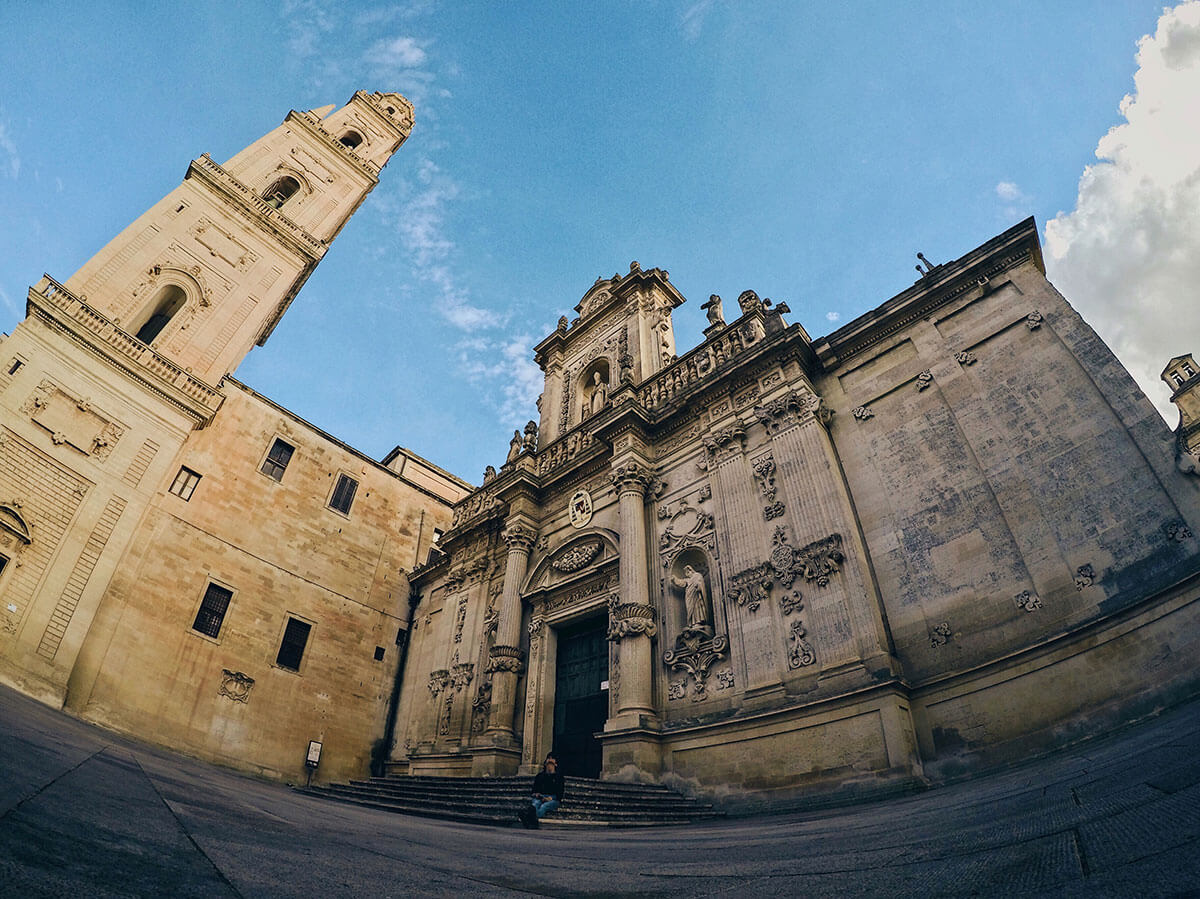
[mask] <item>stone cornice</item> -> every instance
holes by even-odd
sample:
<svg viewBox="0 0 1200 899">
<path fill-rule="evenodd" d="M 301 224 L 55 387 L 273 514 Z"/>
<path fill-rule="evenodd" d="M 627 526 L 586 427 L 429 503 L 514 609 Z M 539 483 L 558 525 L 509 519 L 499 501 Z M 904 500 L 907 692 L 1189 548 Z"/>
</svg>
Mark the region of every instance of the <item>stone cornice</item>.
<svg viewBox="0 0 1200 899">
<path fill-rule="evenodd" d="M 28 291 L 27 313 L 63 334 L 95 356 L 107 362 L 203 426 L 213 419 L 225 397 L 215 388 L 196 378 L 121 328 L 46 274 L 40 282 Z"/>
<path fill-rule="evenodd" d="M 911 287 L 829 335 L 815 342 L 813 347 L 824 369 L 828 371 L 928 315 L 934 310 L 974 289 L 989 290 L 991 280 L 1027 261 L 1032 261 L 1043 274 L 1045 269 L 1034 219 L 1030 217 L 956 260 L 936 266 Z"/>
</svg>

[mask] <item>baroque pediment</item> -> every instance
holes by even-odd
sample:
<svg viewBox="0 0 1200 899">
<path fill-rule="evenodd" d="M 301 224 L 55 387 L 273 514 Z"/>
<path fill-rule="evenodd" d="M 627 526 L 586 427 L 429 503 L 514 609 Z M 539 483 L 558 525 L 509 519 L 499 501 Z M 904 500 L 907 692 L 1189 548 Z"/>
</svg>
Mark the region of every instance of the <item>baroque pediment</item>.
<svg viewBox="0 0 1200 899">
<path fill-rule="evenodd" d="M 618 552 L 614 536 L 604 531 L 594 530 L 577 536 L 548 551 L 534 567 L 523 592 L 530 593 L 548 590 L 586 578 L 599 569 L 607 566 L 617 558 Z"/>
</svg>

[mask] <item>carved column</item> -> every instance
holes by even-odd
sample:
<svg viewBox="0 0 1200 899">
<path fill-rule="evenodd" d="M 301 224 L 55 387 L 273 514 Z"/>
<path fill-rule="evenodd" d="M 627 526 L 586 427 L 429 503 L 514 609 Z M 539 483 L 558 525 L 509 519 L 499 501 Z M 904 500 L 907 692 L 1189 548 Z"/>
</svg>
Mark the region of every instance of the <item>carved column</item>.
<svg viewBox="0 0 1200 899">
<path fill-rule="evenodd" d="M 613 609 L 608 639 L 621 641 L 621 686 L 617 716 L 627 722 L 645 715 L 654 715 L 652 684 L 653 658 L 652 641 L 657 632 L 655 610 L 650 604 L 645 512 L 645 494 L 651 479 L 651 473 L 641 464 L 630 461 L 616 468 L 610 476 L 618 494 L 620 547 L 619 573 L 621 602 Z"/>
<path fill-rule="evenodd" d="M 492 674 L 492 697 L 488 733 L 503 741 L 511 741 L 513 737 L 513 723 L 517 680 L 523 668 L 520 648 L 520 631 L 522 615 L 520 589 L 525 576 L 529 554 L 536 539 L 536 530 L 520 520 L 509 523 L 502 536 L 508 548 L 495 644 L 491 647 L 487 671 Z"/>
</svg>

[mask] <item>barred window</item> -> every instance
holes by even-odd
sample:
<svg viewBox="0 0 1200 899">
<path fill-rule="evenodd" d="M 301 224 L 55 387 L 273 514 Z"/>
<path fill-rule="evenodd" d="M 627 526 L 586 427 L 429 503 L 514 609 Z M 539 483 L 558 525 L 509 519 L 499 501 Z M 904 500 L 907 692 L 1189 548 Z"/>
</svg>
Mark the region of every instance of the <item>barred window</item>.
<svg viewBox="0 0 1200 899">
<path fill-rule="evenodd" d="M 354 499 L 358 484 L 356 480 L 344 474 L 339 474 L 336 486 L 329 504 L 330 507 L 344 514 L 348 514 Z"/>
<path fill-rule="evenodd" d="M 261 466 L 261 472 L 280 482 L 294 452 L 294 447 L 280 439 L 276 439 Z"/>
<path fill-rule="evenodd" d="M 200 479 L 202 476 L 186 467 L 182 467 L 170 487 L 168 491 L 188 502 L 191 498 Z"/>
<path fill-rule="evenodd" d="M 218 636 L 232 596 L 232 591 L 211 583 L 208 586 L 192 627 L 196 631 L 213 638 Z"/>
<path fill-rule="evenodd" d="M 298 672 L 311 628 L 311 624 L 289 617 L 275 663 L 280 667 Z"/>
</svg>

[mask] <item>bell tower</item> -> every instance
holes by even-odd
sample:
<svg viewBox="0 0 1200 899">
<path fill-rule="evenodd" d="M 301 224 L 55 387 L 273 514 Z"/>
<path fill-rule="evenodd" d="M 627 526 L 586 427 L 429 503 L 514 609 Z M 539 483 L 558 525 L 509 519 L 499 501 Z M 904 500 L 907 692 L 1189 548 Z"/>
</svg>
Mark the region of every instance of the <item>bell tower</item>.
<svg viewBox="0 0 1200 899">
<path fill-rule="evenodd" d="M 137 342 L 148 345 L 198 379 L 214 385 L 237 366 L 254 345 L 262 345 L 344 224 L 377 184 L 380 170 L 412 131 L 412 106 L 401 94 L 358 92 L 343 107 L 289 113 L 283 123 L 220 166 L 206 154 L 191 162 L 182 184 L 143 214 L 66 281 L 65 288 Z"/>
</svg>

